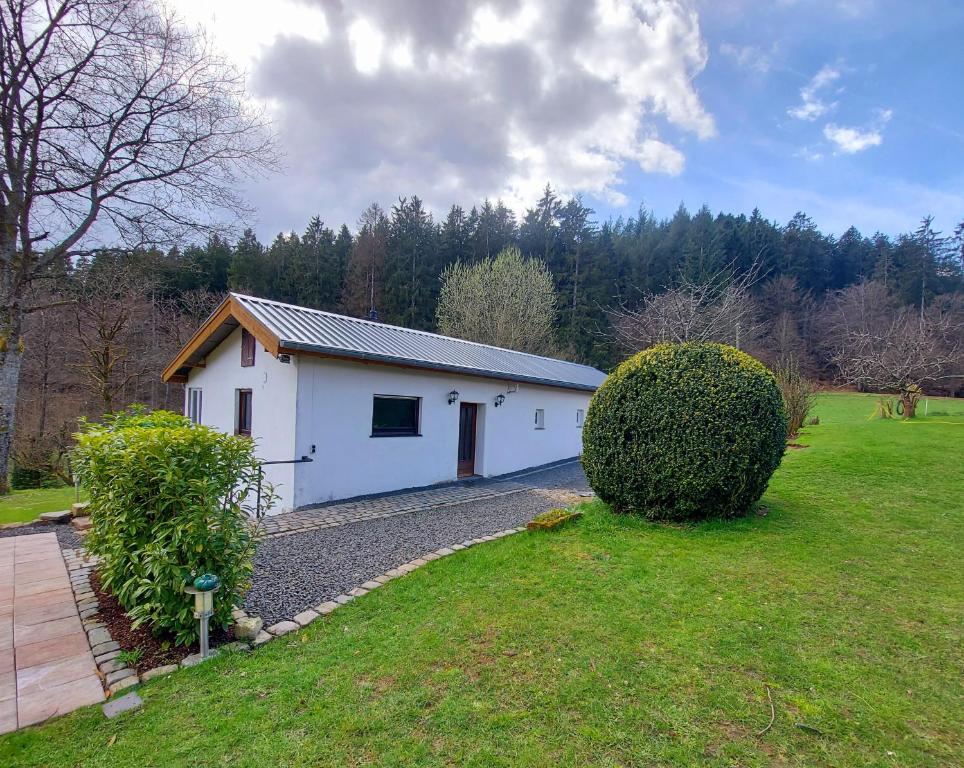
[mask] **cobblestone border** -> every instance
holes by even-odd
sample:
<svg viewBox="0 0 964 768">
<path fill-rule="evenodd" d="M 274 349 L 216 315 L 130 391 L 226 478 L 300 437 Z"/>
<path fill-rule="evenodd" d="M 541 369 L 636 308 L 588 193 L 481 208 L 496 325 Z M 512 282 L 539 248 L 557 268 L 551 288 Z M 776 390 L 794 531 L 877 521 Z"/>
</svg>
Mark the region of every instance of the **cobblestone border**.
<svg viewBox="0 0 964 768">
<path fill-rule="evenodd" d="M 427 511 L 454 505 L 486 501 L 519 493 L 551 489 L 526 479 L 579 463 L 579 458 L 570 458 L 498 478 L 487 478 L 478 483 L 456 482 L 383 494 L 377 494 L 301 508 L 275 515 L 270 515 L 259 521 L 259 539 L 272 539 L 318 529 L 332 528 L 347 524 L 391 517 L 404 514 Z"/>
<path fill-rule="evenodd" d="M 75 600 L 85 632 L 106 693 L 112 696 L 139 683 L 137 672 L 119 659 L 121 651 L 119 644 L 113 640 L 108 629 L 100 620 L 98 612 L 99 604 L 90 582 L 90 573 L 98 561 L 96 557 L 90 556 L 82 548 L 62 550 Z"/>
<path fill-rule="evenodd" d="M 258 647 L 274 639 L 299 630 L 319 618 L 330 614 L 341 606 L 382 586 L 390 581 L 412 572 L 432 561 L 451 555 L 476 545 L 526 531 L 525 526 L 499 531 L 495 533 L 437 549 L 396 567 L 346 592 L 294 616 L 289 619 L 278 622 L 260 631 L 252 642 L 252 647 Z M 242 610 L 235 613 L 246 616 Z"/>
<path fill-rule="evenodd" d="M 319 529 L 339 527 L 350 523 L 361 522 L 436 509 L 454 505 L 484 501 L 524 492 L 535 490 L 537 486 L 521 485 L 506 488 L 507 483 L 500 488 L 471 493 L 444 491 L 419 504 L 403 495 L 361 501 L 285 513 L 265 518 L 260 522 L 260 539 L 272 539 Z M 425 493 L 420 491 L 412 494 L 421 496 Z"/>
<path fill-rule="evenodd" d="M 97 599 L 90 583 L 90 574 L 98 559 L 79 548 L 62 550 L 78 610 L 107 695 L 113 696 L 142 682 L 171 673 L 180 668 L 194 666 L 204 661 L 199 654 L 190 654 L 178 664 L 165 665 L 138 674 L 135 670 L 119 660 L 120 645 L 111 638 L 108 628 L 99 620 Z M 319 618 L 330 614 L 341 606 L 417 569 L 431 562 L 483 543 L 526 531 L 526 526 L 498 531 L 498 532 L 437 549 L 396 567 L 332 599 L 265 628 L 258 629 L 255 637 L 248 642 L 236 641 L 214 649 L 212 656 L 224 651 L 246 651 L 303 628 Z M 235 608 L 231 615 L 236 623 L 243 619 L 253 619 L 260 627 L 260 618 L 249 616 L 243 609 Z"/>
<path fill-rule="evenodd" d="M 81 548 L 61 550 L 67 567 L 70 583 L 83 626 L 106 694 L 111 697 L 150 679 L 168 674 L 182 667 L 194 666 L 202 660 L 199 654 L 192 654 L 182 659 L 180 663 L 160 666 L 138 673 L 119 658 L 122 651 L 119 644 L 111 637 L 109 630 L 99 619 L 99 604 L 90 582 L 90 574 L 99 559 L 88 554 Z M 239 650 L 250 650 L 250 644 L 234 641 L 214 649 L 215 653 L 224 649 Z"/>
</svg>

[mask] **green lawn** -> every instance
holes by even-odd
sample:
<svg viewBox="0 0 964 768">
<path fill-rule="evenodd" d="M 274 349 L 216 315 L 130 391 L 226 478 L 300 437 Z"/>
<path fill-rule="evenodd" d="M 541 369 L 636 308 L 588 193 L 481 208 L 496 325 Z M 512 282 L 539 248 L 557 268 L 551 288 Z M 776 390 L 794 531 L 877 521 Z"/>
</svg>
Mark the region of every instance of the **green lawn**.
<svg viewBox="0 0 964 768">
<path fill-rule="evenodd" d="M 5 496 L 0 496 L 0 523 L 23 522 L 34 520 L 40 513 L 69 509 L 75 500 L 75 491 L 73 487 L 65 486 L 56 488 L 42 489 L 16 490 Z"/>
<path fill-rule="evenodd" d="M 229 656 L 142 687 L 143 710 L 108 722 L 97 707 L 0 739 L 0 764 L 24 766 L 509 766 L 944 766 L 964 764 L 962 733 L 964 581 L 961 567 L 964 497 L 964 403 L 931 400 L 930 410 L 947 413 L 910 423 L 873 420 L 874 397 L 828 394 L 819 400 L 820 425 L 806 430 L 800 441 L 810 447 L 788 453 L 764 500 L 769 513 L 734 522 L 671 527 L 610 515 L 602 504 L 587 505 L 585 518 L 557 533 L 517 535 L 437 561 L 349 605 L 298 634 L 273 642 L 249 656 Z M 771 730 L 758 737 L 770 718 L 766 686 L 771 688 L 776 717 Z"/>
</svg>

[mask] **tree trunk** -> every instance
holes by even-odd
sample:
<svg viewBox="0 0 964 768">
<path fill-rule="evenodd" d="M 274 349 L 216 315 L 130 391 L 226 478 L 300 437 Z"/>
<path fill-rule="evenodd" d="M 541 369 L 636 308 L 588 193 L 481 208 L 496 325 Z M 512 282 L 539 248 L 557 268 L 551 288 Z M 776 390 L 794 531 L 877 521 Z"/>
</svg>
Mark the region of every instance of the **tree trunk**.
<svg viewBox="0 0 964 768">
<path fill-rule="evenodd" d="M 22 360 L 22 338 L 21 334 L 23 317 L 21 307 L 17 304 L 0 308 L 0 494 L 9 494 L 9 465 L 14 432 L 16 406 Z"/>
<path fill-rule="evenodd" d="M 915 417 L 916 413 L 917 397 L 911 393 L 901 392 L 901 398 L 904 418 L 911 419 Z"/>
</svg>

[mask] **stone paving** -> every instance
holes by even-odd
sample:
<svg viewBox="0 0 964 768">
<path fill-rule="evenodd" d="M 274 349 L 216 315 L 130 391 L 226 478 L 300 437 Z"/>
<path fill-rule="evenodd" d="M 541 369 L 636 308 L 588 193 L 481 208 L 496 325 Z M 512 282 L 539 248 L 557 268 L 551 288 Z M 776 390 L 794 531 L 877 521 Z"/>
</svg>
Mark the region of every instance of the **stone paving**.
<svg viewBox="0 0 964 768">
<path fill-rule="evenodd" d="M 578 462 L 574 460 L 535 470 L 503 479 L 480 480 L 372 497 L 362 498 L 266 517 L 262 522 L 262 534 L 265 539 L 299 533 L 310 530 L 335 527 L 353 523 L 488 499 L 533 490 L 540 487 L 539 477 L 546 471 Z"/>
<path fill-rule="evenodd" d="M 51 532 L 0 539 L 0 733 L 31 725 L 104 699 L 104 691 L 77 608 L 67 570 L 56 535 Z"/>
</svg>

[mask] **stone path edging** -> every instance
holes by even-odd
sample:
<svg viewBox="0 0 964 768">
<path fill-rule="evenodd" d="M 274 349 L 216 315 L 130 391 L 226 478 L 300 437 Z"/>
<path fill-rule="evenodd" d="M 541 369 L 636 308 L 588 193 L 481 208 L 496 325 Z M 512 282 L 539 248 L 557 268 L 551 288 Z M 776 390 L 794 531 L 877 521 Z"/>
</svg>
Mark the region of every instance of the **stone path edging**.
<svg viewBox="0 0 964 768">
<path fill-rule="evenodd" d="M 286 620 L 281 621 L 261 630 L 251 643 L 252 647 L 258 647 L 274 639 L 297 631 L 323 616 L 329 615 L 341 606 L 382 586 L 392 580 L 412 572 L 434 560 L 449 556 L 473 546 L 526 531 L 526 526 L 499 531 L 495 533 L 437 549 L 411 561 L 398 566 L 348 591 Z M 248 617 L 243 610 L 237 609 L 235 613 L 236 618 Z"/>
<path fill-rule="evenodd" d="M 199 654 L 193 654 L 182 660 L 180 664 L 171 664 L 145 671 L 138 676 L 135 670 L 119 660 L 120 645 L 111 638 L 108 628 L 99 620 L 99 605 L 90 583 L 90 574 L 97 561 L 95 557 L 87 555 L 83 549 L 64 549 L 63 553 L 75 599 L 103 684 L 109 696 L 113 696 L 140 683 L 203 662 Z M 329 615 L 341 606 L 417 569 L 433 561 L 480 544 L 526 531 L 526 527 L 522 526 L 497 532 L 440 548 L 394 568 L 328 601 L 260 630 L 250 642 L 237 641 L 214 649 L 212 656 L 225 649 L 242 651 L 258 647 L 274 639 L 297 631 L 323 616 Z M 260 618 L 249 616 L 243 609 L 237 608 L 231 613 L 235 621 L 254 618 L 260 623 Z"/>
<path fill-rule="evenodd" d="M 578 458 L 554 464 L 550 467 L 540 467 L 499 480 L 486 481 L 481 484 L 457 484 L 425 488 L 379 496 L 363 498 L 292 511 L 266 517 L 259 522 L 259 538 L 268 539 L 296 534 L 311 530 L 336 527 L 351 523 L 431 510 L 453 505 L 487 500 L 538 489 L 540 484 L 522 479 L 531 476 L 537 476 L 547 471 L 577 463 Z"/>
<path fill-rule="evenodd" d="M 83 626 L 86 633 L 106 693 L 112 696 L 123 690 L 136 685 L 139 681 L 136 671 L 118 658 L 121 652 L 119 644 L 112 638 L 108 629 L 99 619 L 99 604 L 90 582 L 90 573 L 99 560 L 95 557 L 89 555 L 82 549 L 63 549 L 62 553 L 66 562 L 71 586 Z"/>
<path fill-rule="evenodd" d="M 121 651 L 120 645 L 111 637 L 109 630 L 99 619 L 99 605 L 90 583 L 90 573 L 99 560 L 82 549 L 63 549 L 62 553 L 66 562 L 71 585 L 80 615 L 102 683 L 108 696 L 114 696 L 125 690 L 151 679 L 169 674 L 183 667 L 194 666 L 202 660 L 197 652 L 186 657 L 179 663 L 164 665 L 147 670 L 139 674 L 119 658 Z M 232 642 L 212 650 L 216 653 L 226 648 L 232 650 L 250 650 L 250 645 L 243 642 Z"/>
</svg>

